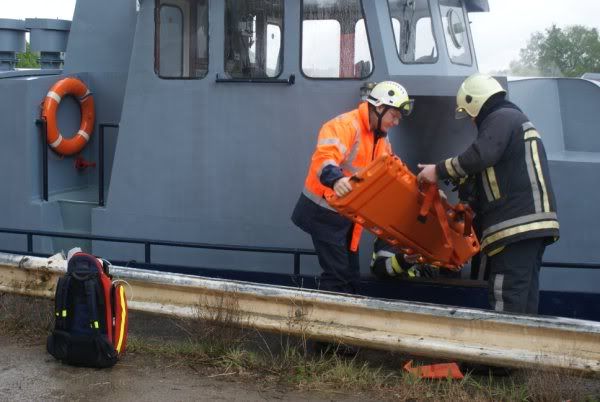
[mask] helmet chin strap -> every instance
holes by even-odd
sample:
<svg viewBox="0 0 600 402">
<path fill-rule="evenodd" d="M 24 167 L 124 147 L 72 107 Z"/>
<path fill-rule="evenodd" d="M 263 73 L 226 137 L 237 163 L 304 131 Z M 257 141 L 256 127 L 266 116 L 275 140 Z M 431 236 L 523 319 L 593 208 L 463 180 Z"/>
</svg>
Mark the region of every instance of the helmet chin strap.
<svg viewBox="0 0 600 402">
<path fill-rule="evenodd" d="M 386 105 L 383 105 L 384 109 L 382 113 L 377 112 L 377 108 L 373 106 L 372 110 L 377 117 L 377 126 L 374 131 L 377 137 L 382 137 L 386 135 L 386 131 L 385 133 L 381 128 L 382 121 L 383 117 L 388 110 L 389 110 L 390 106 Z"/>
</svg>

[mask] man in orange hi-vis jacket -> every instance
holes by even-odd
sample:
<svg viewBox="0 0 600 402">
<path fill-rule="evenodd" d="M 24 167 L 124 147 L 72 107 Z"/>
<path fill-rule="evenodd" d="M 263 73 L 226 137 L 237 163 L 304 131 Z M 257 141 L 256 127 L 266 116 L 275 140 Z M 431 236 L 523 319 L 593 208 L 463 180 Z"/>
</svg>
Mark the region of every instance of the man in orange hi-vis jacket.
<svg viewBox="0 0 600 402">
<path fill-rule="evenodd" d="M 357 293 L 360 275 L 359 270 L 358 245 L 362 228 L 336 212 L 326 201 L 327 196 L 334 193 L 340 198 L 352 191 L 351 177 L 378 157 L 384 154 L 392 154 L 392 149 L 387 134 L 389 129 L 399 124 L 403 116 L 407 116 L 412 112 L 413 102 L 402 85 L 391 81 L 384 81 L 375 86 L 365 102 L 361 103 L 358 108 L 343 114 L 325 123 L 320 130 L 316 148 L 313 154 L 303 189 L 292 215 L 292 221 L 303 230 L 310 234 L 322 269 L 320 289 L 338 292 Z"/>
</svg>

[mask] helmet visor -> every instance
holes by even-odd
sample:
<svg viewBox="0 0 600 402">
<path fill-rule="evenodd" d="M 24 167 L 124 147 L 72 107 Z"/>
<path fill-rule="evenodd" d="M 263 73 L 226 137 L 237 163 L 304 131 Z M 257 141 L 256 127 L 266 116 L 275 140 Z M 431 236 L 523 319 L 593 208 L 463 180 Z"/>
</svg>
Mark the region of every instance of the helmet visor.
<svg viewBox="0 0 600 402">
<path fill-rule="evenodd" d="M 409 100 L 400 105 L 398 109 L 399 109 L 403 117 L 405 117 L 409 116 L 412 112 L 414 108 L 414 99 L 409 99 Z"/>
<path fill-rule="evenodd" d="M 469 117 L 469 116 L 465 109 L 461 107 L 457 107 L 455 111 L 455 119 L 463 119 Z"/>
</svg>

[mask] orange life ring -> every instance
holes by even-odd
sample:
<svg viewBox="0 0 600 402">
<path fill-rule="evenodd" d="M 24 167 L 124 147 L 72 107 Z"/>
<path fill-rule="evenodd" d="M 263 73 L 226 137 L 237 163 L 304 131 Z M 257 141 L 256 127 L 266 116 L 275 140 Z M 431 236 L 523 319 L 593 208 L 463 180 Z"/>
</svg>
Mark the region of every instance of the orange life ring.
<svg viewBox="0 0 600 402">
<path fill-rule="evenodd" d="M 51 148 L 59 154 L 66 156 L 72 155 L 81 151 L 85 146 L 89 140 L 93 130 L 95 117 L 94 104 L 93 96 L 85 84 L 79 79 L 72 77 L 67 77 L 56 82 L 51 88 L 46 96 L 42 106 L 42 118 L 45 119 L 47 126 L 47 141 Z M 71 95 L 77 98 L 80 105 L 81 113 L 81 124 L 78 132 L 70 138 L 64 138 L 58 130 L 56 114 L 61 101 L 65 95 Z"/>
</svg>

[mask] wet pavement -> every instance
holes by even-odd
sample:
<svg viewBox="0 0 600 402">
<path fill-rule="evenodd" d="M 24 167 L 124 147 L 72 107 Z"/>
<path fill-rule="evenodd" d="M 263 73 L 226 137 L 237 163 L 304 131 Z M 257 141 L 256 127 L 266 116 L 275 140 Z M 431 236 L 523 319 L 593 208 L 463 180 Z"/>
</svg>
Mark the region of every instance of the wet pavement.
<svg viewBox="0 0 600 402">
<path fill-rule="evenodd" d="M 6 335 L 0 335 L 0 401 L 44 401 L 57 400 L 80 401 L 214 401 L 254 401 L 275 400 L 298 401 L 326 401 L 333 400 L 362 401 L 364 397 L 339 394 L 325 394 L 279 389 L 236 380 L 232 375 L 219 373 L 205 374 L 197 372 L 193 367 L 183 366 L 167 362 L 158 362 L 151 358 L 133 354 L 129 354 L 113 368 L 104 370 L 71 367 L 58 362 L 45 351 L 44 341 L 16 340 Z"/>
</svg>

